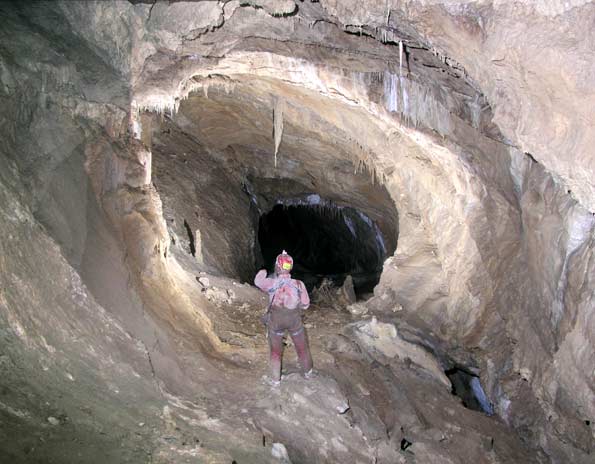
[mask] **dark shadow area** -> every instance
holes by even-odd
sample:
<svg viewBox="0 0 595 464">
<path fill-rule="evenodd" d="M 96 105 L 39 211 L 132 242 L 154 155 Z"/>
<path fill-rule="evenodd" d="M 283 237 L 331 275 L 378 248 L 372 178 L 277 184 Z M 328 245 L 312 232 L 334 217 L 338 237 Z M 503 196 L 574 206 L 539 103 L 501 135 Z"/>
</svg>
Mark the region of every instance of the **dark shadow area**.
<svg viewBox="0 0 595 464">
<path fill-rule="evenodd" d="M 188 236 L 189 242 L 189 251 L 192 256 L 196 256 L 196 250 L 194 236 L 192 230 L 186 220 L 184 219 L 183 225 L 186 230 Z"/>
<path fill-rule="evenodd" d="M 444 372 L 452 383 L 452 389 L 451 393 L 461 398 L 463 404 L 466 408 L 486 413 L 488 415 L 493 415 L 494 413 L 492 405 L 489 401 L 481 385 L 479 377 L 471 373 L 464 369 L 458 367 L 454 367 Z"/>
<path fill-rule="evenodd" d="M 352 276 L 356 293 L 370 292 L 378 282 L 387 253 L 385 242 L 378 226 L 364 214 L 352 208 L 303 205 L 290 206 L 276 205 L 272 210 L 260 217 L 258 233 L 259 242 L 264 262 L 268 270 L 272 272 L 275 258 L 282 250 L 286 250 L 294 259 L 293 277 L 303 280 L 309 289 L 319 285 L 325 278 L 331 280 L 337 286 L 341 285 L 348 275 Z M 387 250 L 391 253 L 395 250 Z"/>
</svg>

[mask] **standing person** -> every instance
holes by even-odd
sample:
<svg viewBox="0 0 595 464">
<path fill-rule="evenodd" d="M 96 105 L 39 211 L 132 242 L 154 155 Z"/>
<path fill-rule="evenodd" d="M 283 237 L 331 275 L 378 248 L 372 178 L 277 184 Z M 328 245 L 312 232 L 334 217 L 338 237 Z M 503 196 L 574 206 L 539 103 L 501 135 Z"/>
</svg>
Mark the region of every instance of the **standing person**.
<svg viewBox="0 0 595 464">
<path fill-rule="evenodd" d="M 283 338 L 287 330 L 293 341 L 303 373 L 307 379 L 312 375 L 312 362 L 306 332 L 302 320 L 303 311 L 309 307 L 310 299 L 303 281 L 292 279 L 290 272 L 293 267 L 293 258 L 284 250 L 275 260 L 275 275 L 271 278 L 267 277 L 267 272 L 264 268 L 258 272 L 255 278 L 254 284 L 269 295 L 269 302 L 267 316 L 267 326 L 270 349 L 270 364 L 271 374 L 270 383 L 274 386 L 280 385 L 281 375 L 281 363 L 283 351 Z"/>
</svg>

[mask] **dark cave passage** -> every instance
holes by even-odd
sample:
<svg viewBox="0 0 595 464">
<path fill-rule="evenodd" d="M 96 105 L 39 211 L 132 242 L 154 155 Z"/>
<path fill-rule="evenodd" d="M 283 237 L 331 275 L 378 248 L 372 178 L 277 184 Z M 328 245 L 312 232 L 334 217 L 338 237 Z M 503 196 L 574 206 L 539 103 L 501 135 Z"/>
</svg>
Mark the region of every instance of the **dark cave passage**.
<svg viewBox="0 0 595 464">
<path fill-rule="evenodd" d="M 479 377 L 471 373 L 467 369 L 456 367 L 444 371 L 451 382 L 452 386 L 452 394 L 461 398 L 463 404 L 466 408 L 486 413 L 488 415 L 494 415 L 493 406 L 489 401 L 481 385 Z"/>
<path fill-rule="evenodd" d="M 363 213 L 353 208 L 345 207 L 310 205 L 296 205 L 286 206 L 279 204 L 259 218 L 258 238 L 264 262 L 268 270 L 272 272 L 275 258 L 283 249 L 294 257 L 293 275 L 304 282 L 309 289 L 319 285 L 325 278 L 330 280 L 336 285 L 341 285 L 348 275 L 352 276 L 356 293 L 360 294 L 372 291 L 379 279 L 382 269 L 384 259 L 395 251 L 388 249 L 379 227 Z"/>
</svg>

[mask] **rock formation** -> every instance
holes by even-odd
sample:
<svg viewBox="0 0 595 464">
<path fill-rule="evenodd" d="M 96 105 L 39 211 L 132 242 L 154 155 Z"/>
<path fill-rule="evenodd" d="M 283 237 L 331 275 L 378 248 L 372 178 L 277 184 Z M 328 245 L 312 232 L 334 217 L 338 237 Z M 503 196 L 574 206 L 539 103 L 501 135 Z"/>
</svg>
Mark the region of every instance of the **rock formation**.
<svg viewBox="0 0 595 464">
<path fill-rule="evenodd" d="M 595 53 L 595 4 L 585 0 L 395 0 L 62 1 L 0 2 L 0 376 L 0 462 L 262 463 L 266 462 L 443 463 L 496 462 L 591 463 L 595 452 L 595 164 Z M 271 266 L 270 256 L 289 242 L 298 274 L 321 295 L 306 316 L 318 376 L 302 380 L 289 351 L 283 386 L 273 391 L 260 380 L 266 371 L 267 343 L 259 318 L 266 302 L 250 282 L 257 269 Z M 468 409 L 471 395 L 481 411 Z M 452 380 L 459 371 L 467 380 Z"/>
</svg>

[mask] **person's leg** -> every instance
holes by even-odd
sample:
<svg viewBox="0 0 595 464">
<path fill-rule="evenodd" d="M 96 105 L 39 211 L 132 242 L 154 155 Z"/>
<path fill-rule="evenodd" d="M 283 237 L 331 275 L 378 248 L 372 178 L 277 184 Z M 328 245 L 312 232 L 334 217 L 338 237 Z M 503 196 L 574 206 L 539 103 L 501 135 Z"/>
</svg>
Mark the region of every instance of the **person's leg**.
<svg viewBox="0 0 595 464">
<path fill-rule="evenodd" d="M 312 370 L 313 364 L 309 348 L 308 340 L 305 328 L 302 323 L 301 326 L 299 329 L 291 331 L 290 334 L 296 350 L 300 364 L 304 374 L 308 373 Z"/>
<path fill-rule="evenodd" d="M 283 351 L 283 331 L 275 331 L 272 327 L 269 331 L 270 361 L 270 365 L 271 379 L 274 382 L 279 382 L 281 378 L 281 362 Z"/>
</svg>

